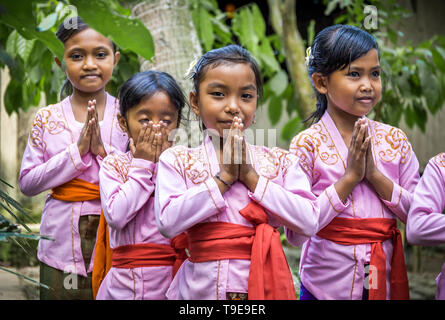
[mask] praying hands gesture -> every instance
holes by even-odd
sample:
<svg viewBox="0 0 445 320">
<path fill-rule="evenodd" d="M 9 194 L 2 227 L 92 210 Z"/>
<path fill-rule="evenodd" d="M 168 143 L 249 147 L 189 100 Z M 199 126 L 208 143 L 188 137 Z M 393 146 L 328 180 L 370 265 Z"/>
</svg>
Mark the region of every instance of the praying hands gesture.
<svg viewBox="0 0 445 320">
<path fill-rule="evenodd" d="M 88 101 L 87 117 L 79 138 L 77 143 L 80 155 L 83 156 L 90 151 L 94 155 L 100 155 L 103 159 L 107 154 L 102 141 L 101 138 L 97 108 L 96 107 L 96 100 Z"/>
<path fill-rule="evenodd" d="M 243 125 L 242 121 L 239 117 L 235 117 L 224 145 L 223 149 L 222 164 L 220 164 L 221 169 L 219 173 L 215 176 L 215 180 L 218 184 L 223 194 L 234 182 L 239 181 L 243 183 L 254 193 L 259 177 L 255 170 L 251 164 L 251 160 L 249 156 L 246 143 L 243 134 Z"/>
<path fill-rule="evenodd" d="M 366 123 L 366 119 L 358 119 L 355 123 L 348 151 L 347 166 L 344 175 L 335 184 L 336 190 L 341 200 L 345 202 L 349 195 L 358 183 L 365 179 L 370 182 L 381 198 L 390 201 L 394 183 L 380 172 L 374 162 L 371 139 L 368 133 L 368 124 Z"/>
<path fill-rule="evenodd" d="M 167 124 L 161 120 L 158 124 L 154 124 L 151 120 L 149 123 L 144 125 L 140 131 L 136 142 L 136 144 L 132 138 L 130 138 L 130 150 L 135 158 L 140 158 L 157 163 L 162 152 L 171 146 L 171 143 L 168 139 Z"/>
</svg>

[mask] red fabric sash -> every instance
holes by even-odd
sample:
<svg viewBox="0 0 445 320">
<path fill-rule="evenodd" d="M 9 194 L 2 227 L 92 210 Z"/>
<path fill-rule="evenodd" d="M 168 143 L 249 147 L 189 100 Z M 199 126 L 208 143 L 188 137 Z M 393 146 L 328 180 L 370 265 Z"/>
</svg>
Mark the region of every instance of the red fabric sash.
<svg viewBox="0 0 445 320">
<path fill-rule="evenodd" d="M 297 300 L 291 273 L 281 245 L 279 232 L 267 223 L 267 215 L 262 206 L 253 201 L 243 209 L 239 213 L 256 226 L 254 228 L 225 222 L 214 222 L 197 224 L 188 230 L 190 258 L 191 262 L 199 262 L 229 259 L 251 259 L 248 283 L 248 300 Z"/>
<path fill-rule="evenodd" d="M 389 239 L 393 240 L 393 254 L 391 262 L 391 274 L 390 278 L 391 300 L 409 300 L 409 289 L 408 280 L 404 257 L 403 246 L 400 232 L 397 228 L 396 219 L 378 218 L 359 219 L 343 218 L 337 218 L 332 219 L 330 224 L 317 233 L 318 236 L 342 245 L 350 245 L 372 243 L 370 265 L 375 267 L 377 271 L 377 288 L 370 288 L 369 293 L 370 300 L 385 300 L 387 291 L 386 284 L 386 256 L 382 246 L 382 242 Z"/>
<path fill-rule="evenodd" d="M 122 245 L 111 250 L 113 251 L 112 258 L 112 267 L 119 268 L 133 268 L 159 266 L 173 266 L 176 258 L 176 254 L 174 250 L 171 246 L 167 245 L 151 243 L 138 243 L 140 244 Z"/>
</svg>

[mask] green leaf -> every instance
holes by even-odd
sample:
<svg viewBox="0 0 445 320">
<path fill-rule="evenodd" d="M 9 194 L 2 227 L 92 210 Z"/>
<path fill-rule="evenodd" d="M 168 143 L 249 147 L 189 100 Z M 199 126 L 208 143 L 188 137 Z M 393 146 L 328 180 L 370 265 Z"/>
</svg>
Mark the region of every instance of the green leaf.
<svg viewBox="0 0 445 320">
<path fill-rule="evenodd" d="M 269 119 L 271 122 L 271 124 L 275 126 L 279 121 L 281 117 L 283 108 L 282 107 L 282 97 L 272 96 L 270 100 L 269 99 L 268 111 L 268 115 Z"/>
<path fill-rule="evenodd" d="M 263 38 L 265 37 L 266 27 L 264 19 L 262 14 L 258 6 L 254 3 L 252 3 L 251 6 L 251 10 L 252 14 L 253 24 L 255 32 L 259 39 Z"/>
<path fill-rule="evenodd" d="M 14 111 L 22 107 L 23 107 L 22 91 L 22 87 L 21 83 L 16 80 L 12 78 L 9 83 L 6 89 L 4 98 L 5 110 L 7 111 L 8 115 L 11 115 L 13 111 Z"/>
<path fill-rule="evenodd" d="M 207 51 L 211 50 L 213 45 L 214 39 L 213 24 L 212 26 L 211 18 L 207 10 L 202 7 L 199 10 L 199 37 L 203 43 L 204 45 L 205 50 Z"/>
<path fill-rule="evenodd" d="M 13 28 L 24 38 L 30 40 L 35 38 L 41 41 L 61 60 L 62 60 L 64 52 L 64 45 L 60 42 L 52 31 L 48 30 L 41 32 L 37 31 L 36 19 L 33 15 L 33 1 L 16 1 L 0 0 L 0 6 L 2 9 L 0 12 L 0 22 L 5 24 Z"/>
<path fill-rule="evenodd" d="M 427 100 L 428 104 L 435 105 L 437 101 L 438 97 L 437 93 L 439 89 L 440 85 L 438 79 L 428 67 L 424 61 L 417 59 L 416 64 L 418 68 L 418 74 L 420 82 L 421 87 L 424 95 Z"/>
<path fill-rule="evenodd" d="M 313 19 L 311 19 L 308 28 L 307 26 L 307 31 L 308 47 L 312 45 L 315 35 L 315 20 Z"/>
<path fill-rule="evenodd" d="M 281 133 L 281 138 L 284 140 L 290 141 L 293 137 L 301 131 L 305 129 L 304 125 L 302 122 L 300 117 L 296 116 L 287 122 L 283 127 Z"/>
<path fill-rule="evenodd" d="M 258 53 L 257 54 L 263 63 L 264 62 L 267 67 L 270 68 L 273 72 L 277 72 L 281 70 L 281 67 L 277 60 L 277 59 L 271 46 L 270 42 L 267 38 L 263 38 L 259 47 Z"/>
<path fill-rule="evenodd" d="M 239 37 L 242 45 L 248 49 L 251 53 L 255 55 L 257 51 L 259 40 L 254 28 L 254 24 L 252 12 L 250 11 L 248 7 L 243 7 L 235 11 L 232 21 L 232 25 L 234 33 Z"/>
<path fill-rule="evenodd" d="M 443 48 L 436 46 L 438 47 L 433 48 L 432 51 L 433 61 L 437 67 L 441 72 L 445 73 L 445 51 Z"/>
<path fill-rule="evenodd" d="M 276 73 L 274 77 L 270 80 L 270 87 L 275 96 L 281 96 L 284 91 L 289 83 L 287 73 L 282 70 L 280 70 L 280 71 Z"/>
<path fill-rule="evenodd" d="M 42 32 L 50 29 L 55 25 L 57 21 L 58 13 L 56 12 L 54 12 L 44 18 L 37 27 L 37 31 Z"/>
<path fill-rule="evenodd" d="M 108 1 L 104 0 L 98 0 L 94 1 L 86 0 L 70 0 L 71 4 L 77 7 L 78 13 L 86 23 L 94 29 L 110 39 L 123 49 L 129 49 L 150 61 L 154 55 L 154 43 L 150 32 L 140 20 L 127 17 L 113 11 L 110 11 Z"/>
</svg>

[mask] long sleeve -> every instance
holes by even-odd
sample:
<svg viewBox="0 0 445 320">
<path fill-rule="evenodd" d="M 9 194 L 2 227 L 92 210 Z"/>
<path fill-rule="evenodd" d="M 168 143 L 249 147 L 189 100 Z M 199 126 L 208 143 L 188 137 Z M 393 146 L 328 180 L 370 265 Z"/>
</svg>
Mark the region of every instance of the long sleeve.
<svg viewBox="0 0 445 320">
<path fill-rule="evenodd" d="M 430 160 L 419 183 L 415 189 L 413 200 L 407 221 L 407 238 L 409 243 L 419 245 L 439 245 L 445 243 L 445 215 L 442 213 L 445 208 L 445 178 L 443 174 L 445 170 L 441 170 L 432 160 Z"/>
<path fill-rule="evenodd" d="M 413 151 L 411 146 L 405 136 L 404 144 L 403 144 L 400 149 L 409 151 L 401 158 L 399 169 L 399 184 L 393 181 L 393 191 L 391 201 L 381 199 L 384 204 L 403 222 L 406 223 L 407 218 L 411 203 L 412 203 L 414 190 L 420 178 L 419 173 L 419 163 L 415 154 Z"/>
<path fill-rule="evenodd" d="M 204 220 L 221 212 L 227 205 L 223 197 L 220 192 L 217 184 L 212 177 L 208 177 L 205 181 L 192 187 L 187 188 L 183 174 L 183 168 L 178 168 L 173 165 L 176 164 L 182 166 L 181 162 L 176 156 L 170 148 L 161 154 L 159 161 L 155 193 L 155 214 L 158 227 L 161 233 L 166 237 L 171 238 L 185 231 L 194 225 Z"/>
<path fill-rule="evenodd" d="M 283 170 L 282 177 L 282 186 L 262 176 L 259 179 L 254 193 L 249 192 L 249 196 L 254 200 L 259 203 L 275 216 L 274 217 L 280 221 L 282 225 L 298 234 L 308 237 L 312 236 L 316 229 L 318 221 L 318 211 L 316 207 L 315 197 L 311 192 L 309 181 L 299 166 L 297 158 L 293 155 L 287 154 L 286 159 L 282 161 L 292 163 L 287 169 Z"/>
<path fill-rule="evenodd" d="M 349 198 L 344 204 L 340 199 L 334 185 L 331 181 L 339 180 L 335 177 L 321 177 L 327 181 L 325 189 L 317 195 L 315 193 L 315 205 L 319 211 L 318 226 L 317 231 L 322 229 L 332 221 L 335 217 L 346 209 L 350 204 Z M 314 170 L 315 157 L 314 153 L 317 149 L 317 146 L 308 134 L 302 132 L 293 139 L 290 146 L 290 151 L 298 157 L 300 166 L 306 175 L 308 182 L 313 190 L 314 176 L 321 174 Z"/>
<path fill-rule="evenodd" d="M 103 160 L 101 168 L 99 172 L 101 200 L 103 211 L 108 224 L 113 228 L 117 230 L 121 230 L 135 217 L 138 212 L 153 194 L 154 190 L 154 184 L 152 180 L 153 173 L 156 168 L 155 163 L 142 159 L 132 158 L 128 168 L 128 172 L 126 175 L 121 171 L 124 166 L 116 156 L 111 154 Z"/>
<path fill-rule="evenodd" d="M 44 155 L 48 143 L 53 143 L 57 144 L 62 142 L 55 140 L 51 142 L 51 134 L 44 138 L 45 130 L 42 124 L 42 111 L 39 111 L 35 117 L 34 122 L 23 157 L 19 178 L 19 186 L 21 191 L 28 196 L 33 196 L 69 181 L 78 176 L 91 166 L 92 160 L 91 154 L 87 153 L 85 156 L 81 157 L 76 143 L 69 144 L 65 149 L 46 160 Z"/>
</svg>

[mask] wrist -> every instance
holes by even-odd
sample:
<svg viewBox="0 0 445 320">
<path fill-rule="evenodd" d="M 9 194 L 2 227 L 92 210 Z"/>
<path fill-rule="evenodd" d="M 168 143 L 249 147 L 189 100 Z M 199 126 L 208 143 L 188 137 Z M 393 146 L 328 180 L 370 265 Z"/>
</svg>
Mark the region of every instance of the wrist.
<svg viewBox="0 0 445 320">
<path fill-rule="evenodd" d="M 382 175 L 380 171 L 377 169 L 376 169 L 366 175 L 366 179 L 372 184 L 378 183 L 379 182 Z"/>
<path fill-rule="evenodd" d="M 342 178 L 346 184 L 350 185 L 353 188 L 361 181 L 359 177 L 351 173 L 346 172 Z"/>
<path fill-rule="evenodd" d="M 216 175 L 218 176 L 225 182 L 231 186 L 237 179 L 231 174 L 223 170 L 222 170 Z"/>
</svg>

